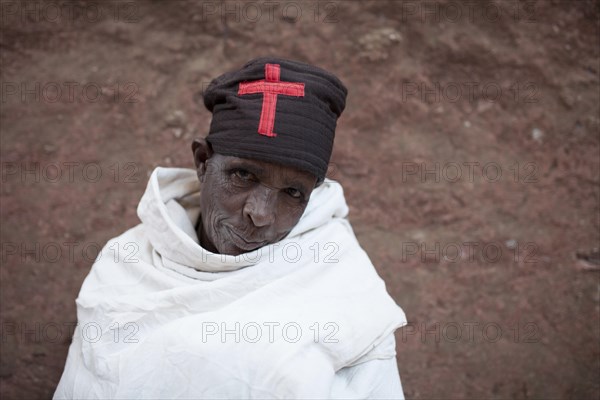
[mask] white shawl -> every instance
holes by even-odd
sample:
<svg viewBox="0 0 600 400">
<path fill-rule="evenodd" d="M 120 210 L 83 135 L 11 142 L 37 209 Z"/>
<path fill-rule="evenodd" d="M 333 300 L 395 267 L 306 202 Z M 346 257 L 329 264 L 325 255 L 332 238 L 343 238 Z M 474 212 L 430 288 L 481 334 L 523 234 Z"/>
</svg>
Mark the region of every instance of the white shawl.
<svg viewBox="0 0 600 400">
<path fill-rule="evenodd" d="M 314 190 L 302 218 L 286 238 L 279 242 L 237 257 L 208 252 L 199 245 L 194 225 L 199 215 L 200 187 L 194 170 L 157 167 L 137 208 L 142 223 L 107 243 L 84 282 L 76 302 L 78 322 L 63 375 L 54 398 L 334 398 L 403 397 L 396 364 L 393 331 L 406 323 L 405 315 L 390 297 L 367 255 L 359 245 L 346 217 L 348 210 L 340 183 L 329 180 Z"/>
</svg>

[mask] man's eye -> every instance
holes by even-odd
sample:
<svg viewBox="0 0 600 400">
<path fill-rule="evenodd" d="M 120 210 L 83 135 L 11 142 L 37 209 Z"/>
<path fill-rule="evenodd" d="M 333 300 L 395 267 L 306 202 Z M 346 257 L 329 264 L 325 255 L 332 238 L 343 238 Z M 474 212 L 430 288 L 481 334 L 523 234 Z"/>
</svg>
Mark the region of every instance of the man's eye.
<svg viewBox="0 0 600 400">
<path fill-rule="evenodd" d="M 294 188 L 290 188 L 286 189 L 286 191 L 291 197 L 296 198 L 298 199 L 302 197 L 302 193 L 298 190 Z"/>
<path fill-rule="evenodd" d="M 233 176 L 243 181 L 248 181 L 252 180 L 252 174 L 249 172 L 245 170 L 241 169 L 237 169 L 233 171 L 232 172 Z"/>
</svg>

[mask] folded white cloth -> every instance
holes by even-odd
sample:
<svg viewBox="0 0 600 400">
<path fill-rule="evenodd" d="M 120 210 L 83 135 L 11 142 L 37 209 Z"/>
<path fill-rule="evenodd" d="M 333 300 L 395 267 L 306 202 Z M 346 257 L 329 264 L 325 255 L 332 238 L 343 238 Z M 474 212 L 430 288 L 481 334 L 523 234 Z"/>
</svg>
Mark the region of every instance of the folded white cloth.
<svg viewBox="0 0 600 400">
<path fill-rule="evenodd" d="M 394 330 L 406 323 L 405 315 L 388 294 L 366 253 L 362 250 L 346 218 L 348 210 L 340 183 L 330 180 L 314 190 L 302 218 L 286 238 L 275 244 L 238 256 L 222 255 L 208 252 L 199 245 L 194 225 L 198 218 L 200 187 L 194 170 L 157 167 L 137 208 L 142 223 L 107 243 L 86 278 L 76 302 L 78 322 L 64 372 L 54 397 L 61 398 L 403 398 L 395 357 Z"/>
</svg>

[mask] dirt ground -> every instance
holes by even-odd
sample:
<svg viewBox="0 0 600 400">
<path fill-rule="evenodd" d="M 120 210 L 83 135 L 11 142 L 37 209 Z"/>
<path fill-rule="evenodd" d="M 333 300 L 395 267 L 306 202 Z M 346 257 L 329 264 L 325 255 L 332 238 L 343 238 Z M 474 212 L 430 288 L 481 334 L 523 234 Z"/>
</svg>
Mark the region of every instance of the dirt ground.
<svg viewBox="0 0 600 400">
<path fill-rule="evenodd" d="M 394 298 L 406 312 L 410 325 L 396 332 L 398 361 L 406 396 L 415 399 L 598 399 L 600 395 L 600 294 L 599 1 L 424 1 L 220 2 L 216 1 L 24 2 L 2 0 L 1 76 L 1 328 L 0 396 L 4 399 L 50 398 L 60 378 L 76 317 L 74 300 L 98 250 L 108 239 L 137 224 L 136 206 L 151 171 L 158 165 L 192 167 L 190 140 L 206 135 L 210 118 L 201 101 L 202 88 L 214 77 L 259 55 L 277 55 L 313 63 L 335 72 L 349 88 L 347 108 L 339 123 L 329 176 L 343 183 L 355 231 Z"/>
</svg>

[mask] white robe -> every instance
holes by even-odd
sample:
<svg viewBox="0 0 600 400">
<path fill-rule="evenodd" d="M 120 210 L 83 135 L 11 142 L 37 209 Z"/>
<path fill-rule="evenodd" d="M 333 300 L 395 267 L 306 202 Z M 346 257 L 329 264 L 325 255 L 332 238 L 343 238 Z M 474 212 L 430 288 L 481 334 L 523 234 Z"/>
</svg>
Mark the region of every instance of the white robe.
<svg viewBox="0 0 600 400">
<path fill-rule="evenodd" d="M 278 243 L 236 257 L 208 252 L 199 245 L 194 225 L 198 218 L 200 187 L 194 170 L 157 167 L 137 208 L 142 223 L 108 242 L 98 257 L 83 285 L 76 301 L 78 322 L 63 374 L 53 398 L 237 398 L 403 398 L 395 356 L 394 330 L 406 324 L 405 315 L 388 294 L 366 253 L 361 248 L 346 217 L 348 210 L 340 183 L 329 180 L 313 191 L 303 216 L 287 237 Z"/>
</svg>

